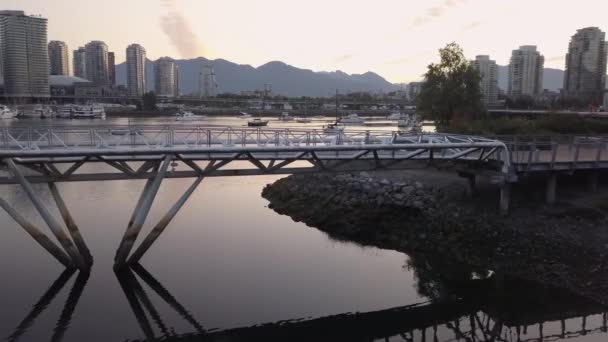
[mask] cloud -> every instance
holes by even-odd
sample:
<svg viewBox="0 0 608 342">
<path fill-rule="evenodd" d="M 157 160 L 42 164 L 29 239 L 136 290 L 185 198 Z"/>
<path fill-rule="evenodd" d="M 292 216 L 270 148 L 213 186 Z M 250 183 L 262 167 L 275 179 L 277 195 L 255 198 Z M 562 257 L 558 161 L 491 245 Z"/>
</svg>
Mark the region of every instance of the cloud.
<svg viewBox="0 0 608 342">
<path fill-rule="evenodd" d="M 348 61 L 354 58 L 354 54 L 343 54 L 345 55 L 338 56 L 334 61 L 334 63 L 343 63 Z"/>
<path fill-rule="evenodd" d="M 426 24 L 432 21 L 445 15 L 451 9 L 465 3 L 468 0 L 443 0 L 439 5 L 432 7 L 427 10 L 426 14 L 416 17 L 413 22 L 412 27 L 418 27 Z"/>
<path fill-rule="evenodd" d="M 182 59 L 183 58 L 196 58 L 204 55 L 204 46 L 197 35 L 192 29 L 189 22 L 177 6 L 175 0 L 161 0 L 161 5 L 167 9 L 167 11 L 165 15 L 161 17 L 160 21 L 162 29 L 169 39 L 172 44 L 176 47 Z"/>
<path fill-rule="evenodd" d="M 470 23 L 462 27 L 462 31 L 470 31 L 474 30 L 482 25 L 482 22 L 478 21 L 476 21 L 471 23 Z"/>
</svg>

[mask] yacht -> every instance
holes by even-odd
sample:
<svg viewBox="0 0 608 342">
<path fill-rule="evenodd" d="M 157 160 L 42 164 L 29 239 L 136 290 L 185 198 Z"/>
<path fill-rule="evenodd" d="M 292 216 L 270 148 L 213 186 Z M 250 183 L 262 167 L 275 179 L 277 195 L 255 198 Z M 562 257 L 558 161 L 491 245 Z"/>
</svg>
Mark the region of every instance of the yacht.
<svg viewBox="0 0 608 342">
<path fill-rule="evenodd" d="M 16 117 L 18 113 L 15 111 L 10 109 L 9 107 L 3 105 L 1 106 L 0 107 L 0 119 L 12 119 Z"/>
<path fill-rule="evenodd" d="M 252 116 L 249 114 L 245 112 L 241 112 L 239 116 L 237 117 L 240 119 L 250 119 Z"/>
<path fill-rule="evenodd" d="M 248 126 L 253 127 L 260 127 L 269 125 L 267 120 L 263 120 L 259 118 L 255 118 L 253 119 L 248 121 Z"/>
<path fill-rule="evenodd" d="M 288 112 L 284 112 L 279 116 L 279 120 L 282 121 L 293 121 L 294 119 Z"/>
<path fill-rule="evenodd" d="M 191 112 L 185 111 L 187 112 L 181 112 L 176 114 L 177 116 L 176 120 L 179 121 L 198 121 L 206 118 L 206 116 L 202 115 L 197 115 Z"/>
<path fill-rule="evenodd" d="M 106 115 L 104 107 L 97 105 L 86 105 L 82 106 L 77 106 L 72 109 L 72 118 L 89 118 L 93 119 L 96 118 L 105 119 Z"/>
<path fill-rule="evenodd" d="M 357 124 L 364 123 L 364 119 L 353 113 L 346 116 L 341 119 L 340 118 L 340 123 L 346 123 Z"/>
</svg>

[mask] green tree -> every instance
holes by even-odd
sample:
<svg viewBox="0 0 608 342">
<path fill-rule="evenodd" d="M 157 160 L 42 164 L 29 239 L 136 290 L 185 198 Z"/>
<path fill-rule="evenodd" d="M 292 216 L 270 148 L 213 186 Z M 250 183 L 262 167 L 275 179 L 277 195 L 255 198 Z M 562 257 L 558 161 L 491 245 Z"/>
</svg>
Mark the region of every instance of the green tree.
<svg viewBox="0 0 608 342">
<path fill-rule="evenodd" d="M 481 76 L 471 63 L 465 57 L 462 49 L 457 43 L 450 43 L 444 48 L 439 50 L 440 58 L 440 63 L 429 65 L 417 102 L 418 110 L 426 117 L 435 121 L 439 130 L 444 130 L 461 120 L 469 120 L 483 111 L 482 96 L 480 84 Z"/>
<path fill-rule="evenodd" d="M 146 93 L 142 96 L 142 109 L 145 110 L 156 110 L 157 108 L 156 104 L 157 102 L 157 97 L 155 93 L 151 91 Z"/>
</svg>

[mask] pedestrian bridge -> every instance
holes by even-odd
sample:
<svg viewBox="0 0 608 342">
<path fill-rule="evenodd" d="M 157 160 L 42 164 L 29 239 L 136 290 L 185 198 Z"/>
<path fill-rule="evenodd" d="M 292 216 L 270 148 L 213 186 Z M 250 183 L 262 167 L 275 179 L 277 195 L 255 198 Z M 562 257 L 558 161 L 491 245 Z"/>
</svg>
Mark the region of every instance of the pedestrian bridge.
<svg viewBox="0 0 608 342">
<path fill-rule="evenodd" d="M 73 126 L 69 127 L 25 127 L 0 129 L 0 165 L 6 169 L 0 173 L 0 184 L 17 184 L 21 186 L 59 242 L 60 248 L 30 222 L 0 197 L 0 206 L 42 246 L 67 268 L 89 269 L 92 258 L 75 222 L 71 216 L 56 184 L 62 182 L 125 180 L 140 179 L 146 182 L 118 249 L 115 260 L 116 267 L 123 267 L 127 261 L 134 263 L 139 261 L 206 177 L 239 176 L 325 172 L 349 172 L 369 170 L 396 170 L 428 165 L 456 166 L 461 170 L 471 170 L 473 185 L 475 174 L 488 176 L 501 186 L 501 211 L 507 212 L 510 192 L 509 183 L 515 181 L 520 173 L 543 171 L 608 168 L 604 138 L 582 141 L 571 140 L 569 145 L 551 140 L 512 140 L 458 135 L 375 131 L 334 131 L 322 130 L 181 126 L 93 126 Z M 156 225 L 132 255 L 132 249 L 143 226 L 163 180 L 171 178 L 193 178 L 193 183 Z M 41 200 L 31 183 L 47 183 L 69 234 Z M 555 180 L 551 182 L 554 196 Z"/>
</svg>

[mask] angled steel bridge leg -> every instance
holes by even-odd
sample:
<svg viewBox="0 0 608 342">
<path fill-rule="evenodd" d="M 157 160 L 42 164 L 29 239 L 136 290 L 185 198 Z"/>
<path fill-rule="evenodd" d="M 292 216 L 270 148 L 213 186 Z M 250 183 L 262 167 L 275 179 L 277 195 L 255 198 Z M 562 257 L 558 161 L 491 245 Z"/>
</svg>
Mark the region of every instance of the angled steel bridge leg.
<svg viewBox="0 0 608 342">
<path fill-rule="evenodd" d="M 38 243 L 48 252 L 56 258 L 61 264 L 70 269 L 74 268 L 72 261 L 68 255 L 58 246 L 36 227 L 22 216 L 3 199 L 0 198 L 0 206 Z"/>
<path fill-rule="evenodd" d="M 93 258 L 81 234 L 79 229 L 69 211 L 55 183 L 49 183 L 49 188 L 52 195 L 56 203 L 61 215 L 72 238 L 78 250 L 85 260 L 89 266 L 93 264 Z"/>
<path fill-rule="evenodd" d="M 146 237 L 141 244 L 129 259 L 129 263 L 137 263 L 154 243 L 161 234 L 194 192 L 203 180 L 205 177 L 198 177 L 194 182 L 178 200 Z"/>
<path fill-rule="evenodd" d="M 88 269 L 89 267 L 84 261 L 82 257 L 78 252 L 73 243 L 65 233 L 62 227 L 57 220 L 53 217 L 48 209 L 36 194 L 30 183 L 27 180 L 16 165 L 12 159 L 6 159 L 5 162 L 24 190 L 46 223 L 62 246 L 70 257 L 77 268 L 84 270 Z"/>
<path fill-rule="evenodd" d="M 152 182 L 148 182 L 145 187 L 132 218 L 132 224 L 129 225 L 118 248 L 115 258 L 115 268 L 120 268 L 124 266 L 127 258 L 144 224 L 160 186 L 162 181 L 166 174 L 169 165 L 172 159 L 172 156 L 166 155 L 160 168 L 156 173 Z"/>
</svg>

